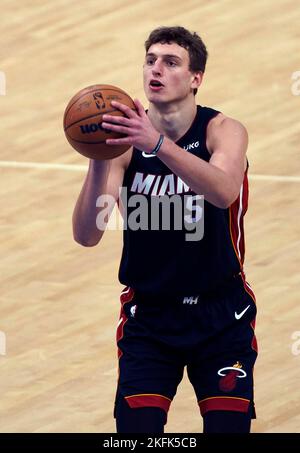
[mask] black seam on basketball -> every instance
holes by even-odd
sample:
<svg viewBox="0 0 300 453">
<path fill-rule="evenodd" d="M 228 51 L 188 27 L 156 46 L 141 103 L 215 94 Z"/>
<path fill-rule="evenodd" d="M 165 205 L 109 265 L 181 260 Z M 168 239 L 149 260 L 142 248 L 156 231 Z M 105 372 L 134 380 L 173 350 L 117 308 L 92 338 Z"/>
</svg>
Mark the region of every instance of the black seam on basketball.
<svg viewBox="0 0 300 453">
<path fill-rule="evenodd" d="M 89 91 L 87 92 L 78 97 L 69 107 L 67 111 L 65 112 L 64 117 L 64 119 L 67 115 L 72 106 L 80 99 L 84 96 L 86 95 L 100 90 L 101 91 L 111 91 L 120 92 L 120 91 L 125 94 L 125 95 L 131 99 L 129 95 L 124 91 L 121 89 L 103 88 L 105 89 L 97 88 L 96 90 L 96 88 Z"/>
<path fill-rule="evenodd" d="M 106 143 L 106 139 L 101 141 L 94 142 L 90 142 L 89 140 L 89 142 L 81 141 L 74 139 L 70 137 L 73 142 L 85 144 L 90 145 L 105 143 Z M 116 146 L 125 146 L 121 144 L 122 145 L 113 145 Z M 112 145 L 108 145 L 106 146 L 110 146 Z M 80 152 L 79 150 L 78 152 Z"/>
<path fill-rule="evenodd" d="M 98 113 L 82 118 L 81 119 L 74 122 L 69 125 L 65 128 L 64 129 L 65 132 L 72 126 L 80 122 L 94 117 L 100 115 L 108 114 L 117 111 L 121 111 L 117 109 L 113 109 L 115 110 L 110 110 L 102 113 Z M 130 109 L 136 112 L 138 110 L 134 109 Z M 117 115 L 120 116 L 122 115 Z"/>
</svg>

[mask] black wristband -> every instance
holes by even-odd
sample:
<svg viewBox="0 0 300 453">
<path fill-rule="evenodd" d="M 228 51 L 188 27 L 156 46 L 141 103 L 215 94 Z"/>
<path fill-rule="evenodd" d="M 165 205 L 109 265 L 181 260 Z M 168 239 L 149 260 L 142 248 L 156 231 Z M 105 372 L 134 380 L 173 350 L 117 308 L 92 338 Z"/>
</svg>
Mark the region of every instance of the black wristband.
<svg viewBox="0 0 300 453">
<path fill-rule="evenodd" d="M 164 139 L 164 135 L 162 133 L 159 138 L 158 142 L 154 149 L 149 153 L 146 154 L 156 155 L 158 152 L 162 144 Z"/>
</svg>

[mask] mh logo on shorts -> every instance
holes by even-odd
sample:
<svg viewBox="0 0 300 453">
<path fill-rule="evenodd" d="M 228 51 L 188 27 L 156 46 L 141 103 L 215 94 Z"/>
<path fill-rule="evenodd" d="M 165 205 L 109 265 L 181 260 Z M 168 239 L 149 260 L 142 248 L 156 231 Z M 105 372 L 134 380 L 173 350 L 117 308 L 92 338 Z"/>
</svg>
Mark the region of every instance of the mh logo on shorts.
<svg viewBox="0 0 300 453">
<path fill-rule="evenodd" d="M 198 298 L 199 296 L 194 297 L 192 296 L 187 296 L 183 298 L 183 304 L 190 304 L 188 305 L 197 304 L 198 302 Z"/>
</svg>

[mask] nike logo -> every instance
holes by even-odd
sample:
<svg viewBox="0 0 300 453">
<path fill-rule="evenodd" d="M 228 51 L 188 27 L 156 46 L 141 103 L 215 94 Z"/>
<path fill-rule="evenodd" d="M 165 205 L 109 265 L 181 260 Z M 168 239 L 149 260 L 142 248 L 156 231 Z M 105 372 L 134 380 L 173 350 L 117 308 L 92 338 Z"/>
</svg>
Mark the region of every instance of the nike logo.
<svg viewBox="0 0 300 453">
<path fill-rule="evenodd" d="M 235 319 L 239 320 L 246 312 L 249 308 L 250 306 L 249 304 L 242 312 L 238 314 L 239 313 L 235 312 Z"/>
<path fill-rule="evenodd" d="M 147 158 L 156 157 L 156 155 L 146 154 L 148 153 L 142 152 L 143 157 Z"/>
</svg>

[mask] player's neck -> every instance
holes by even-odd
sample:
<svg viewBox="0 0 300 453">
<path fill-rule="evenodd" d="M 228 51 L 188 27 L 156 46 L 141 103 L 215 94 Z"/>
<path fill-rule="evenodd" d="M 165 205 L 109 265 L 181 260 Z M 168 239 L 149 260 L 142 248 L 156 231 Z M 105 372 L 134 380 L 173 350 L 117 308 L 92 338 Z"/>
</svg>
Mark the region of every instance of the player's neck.
<svg viewBox="0 0 300 453">
<path fill-rule="evenodd" d="M 197 106 L 194 99 L 189 102 L 185 102 L 182 104 L 176 103 L 160 104 L 160 105 L 149 103 L 148 116 L 154 127 L 161 133 L 165 135 L 175 142 L 186 133 L 192 124 L 197 112 Z"/>
</svg>

